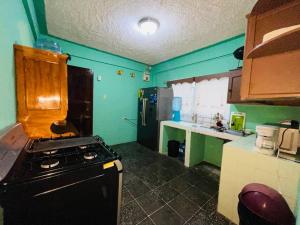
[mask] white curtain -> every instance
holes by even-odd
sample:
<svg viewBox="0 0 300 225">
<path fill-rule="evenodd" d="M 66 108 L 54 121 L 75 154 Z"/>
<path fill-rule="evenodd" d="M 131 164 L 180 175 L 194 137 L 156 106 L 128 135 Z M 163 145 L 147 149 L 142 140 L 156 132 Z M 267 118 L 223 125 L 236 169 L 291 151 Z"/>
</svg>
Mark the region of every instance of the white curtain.
<svg viewBox="0 0 300 225">
<path fill-rule="evenodd" d="M 195 87 L 194 83 L 178 83 L 176 84 L 172 84 L 173 91 L 174 95 L 174 97 L 180 97 L 182 98 L 182 102 L 181 119 L 182 121 L 191 122 L 192 122 L 192 117 L 194 110 L 194 91 Z"/>
<path fill-rule="evenodd" d="M 228 82 L 228 77 L 218 79 L 204 80 L 196 83 L 195 90 L 195 112 L 197 115 L 197 123 L 198 123 L 206 127 L 211 127 L 209 126 L 215 125 L 214 117 L 215 117 L 217 113 L 221 114 L 223 118 L 223 122 L 224 126 L 228 121 L 230 116 L 230 106 L 227 102 Z"/>
</svg>

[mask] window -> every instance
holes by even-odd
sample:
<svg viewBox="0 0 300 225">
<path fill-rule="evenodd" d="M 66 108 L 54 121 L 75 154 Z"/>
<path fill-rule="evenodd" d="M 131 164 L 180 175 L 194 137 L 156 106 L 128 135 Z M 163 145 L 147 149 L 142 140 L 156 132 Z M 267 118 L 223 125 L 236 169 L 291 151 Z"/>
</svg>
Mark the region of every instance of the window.
<svg viewBox="0 0 300 225">
<path fill-rule="evenodd" d="M 195 87 L 195 83 L 179 83 L 175 84 L 172 84 L 173 91 L 174 95 L 174 97 L 181 97 L 182 99 L 181 119 L 182 121 L 191 122 L 192 122 L 192 119 L 194 111 L 194 96 L 195 90 L 194 92 Z"/>
<path fill-rule="evenodd" d="M 224 125 L 228 122 L 230 115 L 230 106 L 227 102 L 228 81 L 229 77 L 223 77 L 218 79 L 202 80 L 196 83 L 183 83 L 171 84 L 174 92 L 174 96 L 178 97 L 182 97 L 182 101 L 181 120 L 188 122 L 196 122 L 197 117 L 197 123 L 201 125 L 206 127 L 210 127 L 215 124 L 215 117 L 219 114 L 222 119 Z"/>
<path fill-rule="evenodd" d="M 223 125 L 227 123 L 230 117 L 230 106 L 227 102 L 228 82 L 228 77 L 224 77 L 219 79 L 203 80 L 197 83 L 195 89 L 195 108 L 194 112 L 197 116 L 197 123 L 198 123 L 206 127 L 210 127 L 215 124 L 215 118 L 219 112 L 222 119 Z"/>
</svg>

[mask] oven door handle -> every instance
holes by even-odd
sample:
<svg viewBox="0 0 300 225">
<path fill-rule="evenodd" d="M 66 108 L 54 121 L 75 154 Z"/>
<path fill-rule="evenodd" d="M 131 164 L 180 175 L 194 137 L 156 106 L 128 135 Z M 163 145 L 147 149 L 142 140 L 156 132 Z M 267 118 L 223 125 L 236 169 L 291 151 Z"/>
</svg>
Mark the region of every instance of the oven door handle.
<svg viewBox="0 0 300 225">
<path fill-rule="evenodd" d="M 93 180 L 97 179 L 104 176 L 104 174 L 102 174 L 100 175 L 86 179 L 82 180 L 69 184 L 63 186 L 47 191 L 37 194 L 36 194 L 32 197 L 37 197 L 45 195 L 59 190 L 69 187 L 80 184 Z"/>
</svg>

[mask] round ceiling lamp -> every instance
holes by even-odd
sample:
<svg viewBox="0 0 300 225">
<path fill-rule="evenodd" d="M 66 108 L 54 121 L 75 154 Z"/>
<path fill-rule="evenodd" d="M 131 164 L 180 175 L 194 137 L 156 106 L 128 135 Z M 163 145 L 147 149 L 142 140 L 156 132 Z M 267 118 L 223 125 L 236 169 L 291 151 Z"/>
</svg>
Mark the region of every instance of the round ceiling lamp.
<svg viewBox="0 0 300 225">
<path fill-rule="evenodd" d="M 158 29 L 160 24 L 159 25 L 159 21 L 153 18 L 149 17 L 143 17 L 138 23 L 138 27 L 140 32 L 145 35 L 151 35 L 155 33 Z"/>
</svg>

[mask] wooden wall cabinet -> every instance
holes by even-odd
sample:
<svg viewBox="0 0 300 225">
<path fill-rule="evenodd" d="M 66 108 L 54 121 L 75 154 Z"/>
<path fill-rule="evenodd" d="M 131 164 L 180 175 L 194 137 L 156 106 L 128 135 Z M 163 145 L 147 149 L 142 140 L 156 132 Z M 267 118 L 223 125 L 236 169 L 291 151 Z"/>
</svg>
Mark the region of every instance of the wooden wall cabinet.
<svg viewBox="0 0 300 225">
<path fill-rule="evenodd" d="M 16 76 L 17 106 L 17 120 L 23 124 L 26 132 L 31 138 L 37 138 L 56 137 L 57 135 L 51 132 L 50 127 L 53 122 L 65 120 L 67 115 L 68 105 L 67 72 L 67 55 L 57 54 L 52 52 L 18 45 L 14 45 Z"/>
<path fill-rule="evenodd" d="M 272 38 L 267 41 L 263 41 L 264 35 L 275 30 L 300 24 L 300 0 L 280 0 L 276 1 L 270 0 L 259 0 L 249 16 L 248 17 L 248 24 L 246 38 L 246 43 L 244 55 L 244 62 L 242 78 L 241 97 L 244 100 L 288 100 L 300 98 L 300 44 L 299 40 L 300 36 L 300 27 Z"/>
<path fill-rule="evenodd" d="M 241 82 L 242 70 L 236 70 L 233 74 L 232 72 L 232 76 L 229 77 L 228 92 L 227 99 L 227 103 L 232 104 L 242 103 L 240 94 L 241 86 Z"/>
</svg>

